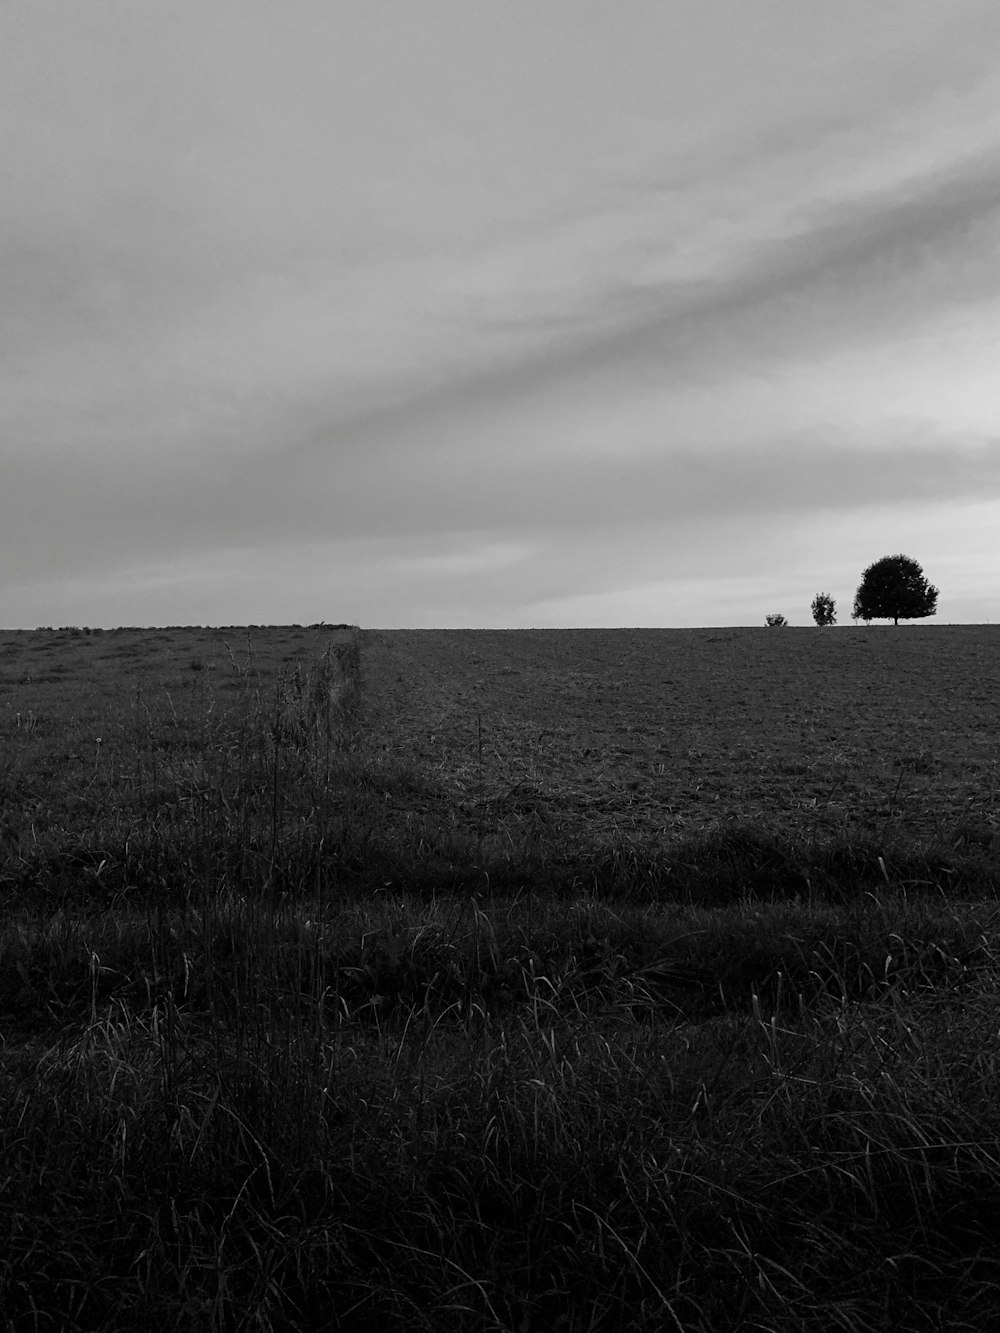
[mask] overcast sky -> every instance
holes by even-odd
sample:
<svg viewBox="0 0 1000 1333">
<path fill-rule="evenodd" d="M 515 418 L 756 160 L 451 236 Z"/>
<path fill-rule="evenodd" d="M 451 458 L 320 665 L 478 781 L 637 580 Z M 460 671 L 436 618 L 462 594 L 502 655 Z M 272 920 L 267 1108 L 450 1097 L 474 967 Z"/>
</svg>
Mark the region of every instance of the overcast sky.
<svg viewBox="0 0 1000 1333">
<path fill-rule="evenodd" d="M 833 594 L 845 623 L 863 567 L 885 554 L 910 553 L 941 590 L 938 622 L 1000 620 L 1000 5 L 992 0 L 203 0 L 1 0 L 0 22 L 0 626 L 351 621 L 369 626 L 757 625 L 774 610 L 803 625 L 816 591 Z"/>
</svg>

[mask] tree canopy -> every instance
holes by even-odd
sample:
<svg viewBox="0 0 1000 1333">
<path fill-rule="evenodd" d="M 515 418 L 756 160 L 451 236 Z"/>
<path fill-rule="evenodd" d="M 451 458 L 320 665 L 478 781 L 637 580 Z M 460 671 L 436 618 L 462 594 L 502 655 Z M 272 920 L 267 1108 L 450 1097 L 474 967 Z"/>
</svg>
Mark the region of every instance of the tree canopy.
<svg viewBox="0 0 1000 1333">
<path fill-rule="evenodd" d="M 899 554 L 884 557 L 871 565 L 865 570 L 854 600 L 853 618 L 866 620 L 891 618 L 897 626 L 900 619 L 915 619 L 935 615 L 939 590 L 928 582 L 919 563 L 906 555 Z"/>
</svg>

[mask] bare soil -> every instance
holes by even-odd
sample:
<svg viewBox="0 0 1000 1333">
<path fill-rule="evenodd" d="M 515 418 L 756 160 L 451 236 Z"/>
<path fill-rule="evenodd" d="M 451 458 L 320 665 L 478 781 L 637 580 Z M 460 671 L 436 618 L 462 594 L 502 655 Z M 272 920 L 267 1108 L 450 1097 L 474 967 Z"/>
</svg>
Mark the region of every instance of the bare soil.
<svg viewBox="0 0 1000 1333">
<path fill-rule="evenodd" d="M 901 626 L 897 628 L 511 631 L 367 631 L 362 636 L 363 671 L 375 745 L 427 771 L 460 802 L 487 807 L 492 818 L 547 821 L 590 840 L 623 831 L 640 836 L 683 837 L 735 820 L 750 820 L 778 831 L 827 835 L 891 830 L 896 835 L 990 843 L 997 822 L 1000 682 L 1000 627 Z"/>
</svg>

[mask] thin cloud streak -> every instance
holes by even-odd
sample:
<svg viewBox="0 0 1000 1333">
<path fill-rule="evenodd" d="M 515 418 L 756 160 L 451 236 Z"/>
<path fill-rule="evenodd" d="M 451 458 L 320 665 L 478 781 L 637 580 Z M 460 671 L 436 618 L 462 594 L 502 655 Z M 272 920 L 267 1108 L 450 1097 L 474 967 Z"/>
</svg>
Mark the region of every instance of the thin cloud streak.
<svg viewBox="0 0 1000 1333">
<path fill-rule="evenodd" d="M 977 157 L 900 186 L 894 195 L 877 194 L 810 209 L 809 228 L 758 244 L 733 267 L 709 278 L 601 293 L 613 316 L 565 317 L 560 336 L 524 360 L 449 379 L 448 383 L 336 425 L 356 425 L 367 419 L 385 429 L 438 401 L 463 403 L 550 390 L 560 381 L 593 381 L 594 375 L 630 373 L 638 380 L 654 374 L 665 383 L 712 383 L 780 364 L 813 359 L 843 347 L 909 337 L 953 311 L 992 306 L 1000 293 L 1000 143 Z M 549 335 L 557 330 L 543 317 L 541 326 Z"/>
</svg>

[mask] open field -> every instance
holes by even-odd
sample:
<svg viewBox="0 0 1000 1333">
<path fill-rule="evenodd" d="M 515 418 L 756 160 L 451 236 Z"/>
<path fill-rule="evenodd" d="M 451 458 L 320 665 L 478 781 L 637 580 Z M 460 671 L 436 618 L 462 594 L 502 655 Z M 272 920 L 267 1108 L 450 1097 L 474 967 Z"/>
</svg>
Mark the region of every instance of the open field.
<svg viewBox="0 0 1000 1333">
<path fill-rule="evenodd" d="M 366 655 L 380 718 L 379 738 L 390 750 L 437 777 L 449 801 L 468 806 L 485 799 L 491 827 L 533 818 L 556 825 L 568 842 L 630 840 L 659 847 L 737 822 L 823 843 L 857 837 L 906 845 L 990 843 L 997 807 L 1000 746 L 996 725 L 1000 686 L 1000 630 L 972 627 L 946 630 L 721 630 L 687 631 L 412 632 L 369 636 Z"/>
<path fill-rule="evenodd" d="M 1000 1321 L 1000 911 L 996 908 L 1000 630 L 922 627 L 826 630 L 379 632 L 347 627 L 24 632 L 0 635 L 0 1084 L 0 1326 L 11 1329 L 661 1330 L 982 1329 Z"/>
</svg>

